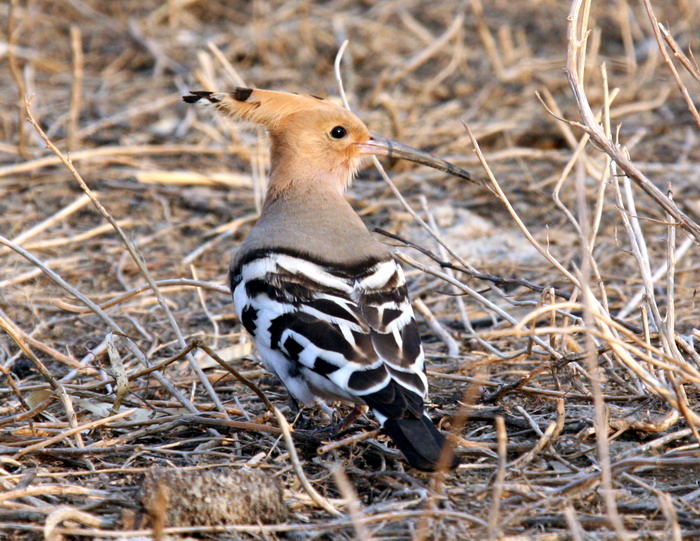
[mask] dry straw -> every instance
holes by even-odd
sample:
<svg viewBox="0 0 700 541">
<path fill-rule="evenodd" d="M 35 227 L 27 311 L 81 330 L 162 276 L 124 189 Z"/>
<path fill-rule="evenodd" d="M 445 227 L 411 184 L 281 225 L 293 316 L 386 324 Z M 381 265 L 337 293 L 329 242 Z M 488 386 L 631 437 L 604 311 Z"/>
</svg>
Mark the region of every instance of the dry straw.
<svg viewBox="0 0 700 541">
<path fill-rule="evenodd" d="M 698 33 L 700 4 L 697 0 L 618 2 L 443 2 L 333 2 L 38 2 L 14 0 L 1 7 L 6 37 L 0 52 L 10 68 L 0 72 L 5 102 L 0 121 L 0 538 L 114 538 L 177 535 L 434 539 L 566 538 L 576 539 L 691 538 L 700 536 L 698 504 L 700 350 L 698 320 L 700 182 Z M 465 461 L 457 472 L 429 477 L 409 470 L 368 418 L 331 442 L 312 430 L 330 422 L 316 410 L 299 419 L 285 406 L 285 392 L 258 364 L 240 323 L 234 319 L 226 279 L 227 260 L 254 220 L 265 190 L 266 135 L 178 106 L 180 95 L 190 89 L 227 89 L 245 82 L 262 87 L 334 95 L 344 80 L 348 101 L 373 131 L 431 151 L 472 170 L 482 185 L 466 185 L 425 168 L 377 162 L 356 181 L 348 197 L 370 227 L 381 231 L 405 266 L 427 352 L 432 387 L 430 412 Z M 278 524 L 157 526 L 156 530 L 129 529 L 141 476 L 155 465 L 194 474 L 219 467 L 264 469 L 282 485 L 289 516 Z M 347 38 L 345 56 L 334 55 Z"/>
</svg>

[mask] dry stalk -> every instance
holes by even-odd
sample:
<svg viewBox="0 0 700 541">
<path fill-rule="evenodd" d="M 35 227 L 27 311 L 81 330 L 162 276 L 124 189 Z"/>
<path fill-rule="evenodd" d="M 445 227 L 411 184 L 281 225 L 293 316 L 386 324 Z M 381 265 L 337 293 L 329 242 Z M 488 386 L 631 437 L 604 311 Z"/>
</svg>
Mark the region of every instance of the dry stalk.
<svg viewBox="0 0 700 541">
<path fill-rule="evenodd" d="M 25 107 L 29 121 L 45 142 L 50 150 L 59 158 L 103 217 L 110 223 L 121 239 L 135 263 L 153 291 L 168 321 L 178 340 L 180 347 L 184 348 L 187 344 L 171 311 L 161 293 L 155 281 L 137 250 L 133 242 L 129 240 L 126 234 L 117 222 L 100 202 L 73 165 L 71 160 L 64 156 L 48 137 L 33 117 L 29 101 L 25 99 Z M 198 377 L 201 383 L 220 411 L 226 415 L 226 411 L 216 392 L 194 357 L 188 354 L 187 358 L 193 371 Z"/>
<path fill-rule="evenodd" d="M 647 178 L 625 154 L 620 147 L 606 136 L 602 127 L 596 120 L 587 98 L 583 82 L 583 77 L 585 62 L 585 49 L 587 41 L 586 22 L 586 17 L 581 15 L 582 7 L 589 4 L 583 0 L 574 0 L 571 5 L 568 21 L 568 44 L 566 73 L 582 118 L 582 123 L 567 121 L 572 125 L 577 126 L 589 135 L 594 143 L 611 157 L 625 173 L 627 177 L 632 180 L 660 206 L 667 212 L 690 234 L 695 238 L 696 242 L 700 242 L 700 226 L 679 209 L 672 201 Z"/>
<path fill-rule="evenodd" d="M 82 93 L 84 73 L 84 58 L 82 46 L 82 35 L 79 27 L 75 26 L 71 26 L 70 30 L 72 53 L 73 51 L 73 77 L 71 91 L 67 143 L 69 151 L 76 149 L 80 142 L 78 135 L 78 127 L 82 103 Z"/>
<path fill-rule="evenodd" d="M 357 541 L 372 541 L 373 537 L 363 522 L 364 514 L 356 492 L 343 468 L 340 464 L 334 464 L 331 468 L 331 472 L 338 487 L 346 502 L 349 516 L 352 521 L 355 532 L 355 537 Z"/>
<path fill-rule="evenodd" d="M 26 98 L 26 94 L 25 83 L 17 61 L 15 50 L 17 43 L 18 32 L 16 30 L 16 12 L 21 0 L 11 0 L 8 7 L 7 26 L 7 37 L 8 43 L 7 54 L 10 70 L 16 86 L 18 96 L 17 101 L 17 150 L 20 156 L 25 160 L 29 158 L 29 153 L 26 147 L 27 143 L 27 139 L 24 121 L 24 102 Z"/>
<path fill-rule="evenodd" d="M 643 0 L 647 15 L 650 21 L 655 38 L 664 61 L 672 73 L 677 85 L 690 112 L 699 128 L 700 128 L 700 115 L 687 88 L 683 82 L 666 48 L 660 27 L 661 26 L 657 19 L 649 0 Z M 666 31 L 664 35 L 671 36 Z M 691 74 L 695 73 L 691 69 Z"/>
<path fill-rule="evenodd" d="M 126 338 L 127 345 L 133 354 L 146 366 L 150 364 L 144 354 L 134 342 L 126 336 L 119 325 L 101 308 L 85 295 L 69 284 L 56 273 L 45 265 L 41 260 L 8 239 L 0 236 L 0 243 L 8 247 L 26 259 L 36 267 L 56 284 L 88 307 L 94 313 L 114 331 L 119 333 Z M 191 403 L 179 390 L 160 374 L 156 372 L 155 376 L 163 386 L 187 408 L 193 413 L 198 412 Z"/>
<path fill-rule="evenodd" d="M 498 416 L 495 420 L 498 448 L 498 467 L 493 484 L 491 505 L 488 520 L 488 540 L 494 540 L 501 537 L 500 511 L 506 473 L 507 457 L 507 434 L 503 417 Z"/>
<path fill-rule="evenodd" d="M 34 353 L 29 347 L 14 325 L 4 317 L 0 315 L 0 326 L 12 339 L 32 363 L 37 370 L 56 392 L 64 408 L 69 424 L 75 431 L 68 435 L 75 435 L 75 439 L 77 447 L 83 447 L 84 444 L 79 430 L 75 430 L 77 427 L 77 418 L 71 397 L 62 383 L 58 382 L 44 364 Z M 22 455 L 17 455 L 15 459 L 20 457 Z"/>
</svg>

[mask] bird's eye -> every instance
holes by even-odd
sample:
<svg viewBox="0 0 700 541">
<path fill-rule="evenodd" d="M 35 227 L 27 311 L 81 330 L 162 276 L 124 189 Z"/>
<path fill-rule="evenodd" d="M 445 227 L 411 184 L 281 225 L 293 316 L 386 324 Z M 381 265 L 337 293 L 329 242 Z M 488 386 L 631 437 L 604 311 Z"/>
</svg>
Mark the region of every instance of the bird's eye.
<svg viewBox="0 0 700 541">
<path fill-rule="evenodd" d="M 340 139 L 344 138 L 347 134 L 347 131 L 344 127 L 340 126 L 335 126 L 330 132 L 331 137 L 335 139 Z"/>
</svg>

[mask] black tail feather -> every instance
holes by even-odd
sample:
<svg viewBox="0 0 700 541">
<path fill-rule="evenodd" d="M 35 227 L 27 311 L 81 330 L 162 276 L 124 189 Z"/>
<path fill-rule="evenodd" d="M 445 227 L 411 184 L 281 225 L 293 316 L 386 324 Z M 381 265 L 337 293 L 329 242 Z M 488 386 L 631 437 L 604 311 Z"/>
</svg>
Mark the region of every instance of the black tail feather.
<svg viewBox="0 0 700 541">
<path fill-rule="evenodd" d="M 422 471 L 434 471 L 438 468 L 442 451 L 446 440 L 444 435 L 437 429 L 432 421 L 427 416 L 423 415 L 418 418 L 390 419 L 386 420 L 383 427 L 386 432 L 405 456 L 410 465 Z M 461 461 L 454 455 L 446 465 L 450 468 L 455 468 Z"/>
</svg>

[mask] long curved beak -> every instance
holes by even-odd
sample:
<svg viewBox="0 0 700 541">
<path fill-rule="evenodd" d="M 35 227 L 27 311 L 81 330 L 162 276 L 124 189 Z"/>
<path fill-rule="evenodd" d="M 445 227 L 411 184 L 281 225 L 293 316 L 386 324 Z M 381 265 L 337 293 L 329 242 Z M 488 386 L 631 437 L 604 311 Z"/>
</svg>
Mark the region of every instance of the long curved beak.
<svg viewBox="0 0 700 541">
<path fill-rule="evenodd" d="M 370 155 L 385 156 L 393 158 L 400 158 L 431 167 L 474 183 L 479 184 L 478 180 L 474 178 L 471 173 L 434 155 L 382 137 L 372 135 L 367 143 L 358 144 L 361 155 Z"/>
</svg>

